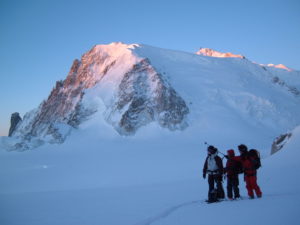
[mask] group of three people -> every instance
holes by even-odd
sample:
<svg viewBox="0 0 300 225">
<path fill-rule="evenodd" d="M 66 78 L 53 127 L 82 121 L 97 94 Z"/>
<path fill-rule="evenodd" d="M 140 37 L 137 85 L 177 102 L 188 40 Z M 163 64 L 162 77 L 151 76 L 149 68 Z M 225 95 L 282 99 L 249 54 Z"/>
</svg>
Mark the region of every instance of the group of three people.
<svg viewBox="0 0 300 225">
<path fill-rule="evenodd" d="M 208 202 L 214 202 L 225 198 L 224 190 L 222 184 L 224 174 L 227 179 L 227 196 L 229 200 L 237 199 L 240 198 L 239 185 L 239 173 L 243 173 L 249 198 L 254 199 L 254 191 L 258 198 L 262 198 L 262 193 L 259 186 L 257 184 L 257 165 L 256 158 L 251 155 L 246 145 L 242 144 L 238 146 L 240 156 L 236 156 L 233 149 L 228 150 L 226 155 L 227 161 L 224 169 L 222 159 L 218 155 L 218 149 L 213 146 L 208 146 L 207 151 L 208 151 L 208 155 L 205 161 L 203 169 L 203 178 L 205 179 L 208 174 L 208 182 L 209 186 L 208 197 Z"/>
</svg>

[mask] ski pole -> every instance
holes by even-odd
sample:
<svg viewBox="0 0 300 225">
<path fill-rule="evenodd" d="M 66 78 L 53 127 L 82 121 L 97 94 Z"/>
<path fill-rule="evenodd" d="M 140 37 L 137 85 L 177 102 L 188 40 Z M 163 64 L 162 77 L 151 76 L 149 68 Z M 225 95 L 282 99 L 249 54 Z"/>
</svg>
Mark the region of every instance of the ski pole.
<svg viewBox="0 0 300 225">
<path fill-rule="evenodd" d="M 219 151 L 217 152 L 221 154 L 224 156 L 225 156 L 225 154 Z"/>
</svg>

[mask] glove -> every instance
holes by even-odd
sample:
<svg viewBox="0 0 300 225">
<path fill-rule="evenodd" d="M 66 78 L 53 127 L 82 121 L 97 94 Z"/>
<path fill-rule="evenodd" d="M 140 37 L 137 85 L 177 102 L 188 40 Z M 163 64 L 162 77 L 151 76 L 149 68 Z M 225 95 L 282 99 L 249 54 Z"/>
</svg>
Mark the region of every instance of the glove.
<svg viewBox="0 0 300 225">
<path fill-rule="evenodd" d="M 206 173 L 203 173 L 203 177 L 205 180 L 206 176 Z"/>
</svg>

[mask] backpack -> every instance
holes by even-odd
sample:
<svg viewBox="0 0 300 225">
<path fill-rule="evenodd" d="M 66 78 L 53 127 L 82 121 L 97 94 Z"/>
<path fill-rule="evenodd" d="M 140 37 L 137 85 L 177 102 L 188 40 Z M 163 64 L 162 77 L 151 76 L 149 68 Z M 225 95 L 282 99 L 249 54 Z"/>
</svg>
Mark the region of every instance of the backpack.
<svg viewBox="0 0 300 225">
<path fill-rule="evenodd" d="M 248 155 L 250 158 L 253 165 L 253 166 L 256 170 L 260 168 L 261 166 L 260 154 L 258 150 L 254 149 L 250 149 L 252 150 L 249 150 Z"/>
</svg>

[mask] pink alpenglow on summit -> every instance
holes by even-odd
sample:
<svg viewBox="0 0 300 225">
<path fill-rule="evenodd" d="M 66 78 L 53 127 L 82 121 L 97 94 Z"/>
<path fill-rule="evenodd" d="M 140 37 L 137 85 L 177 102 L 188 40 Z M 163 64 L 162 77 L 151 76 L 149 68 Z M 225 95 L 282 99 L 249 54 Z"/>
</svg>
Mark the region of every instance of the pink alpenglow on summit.
<svg viewBox="0 0 300 225">
<path fill-rule="evenodd" d="M 240 58 L 244 59 L 245 57 L 241 55 L 237 55 L 229 52 L 225 53 L 219 52 L 209 48 L 199 48 L 201 49 L 197 52 L 195 53 L 198 55 L 208 56 L 212 57 L 225 58 Z"/>
<path fill-rule="evenodd" d="M 290 68 L 289 68 L 286 66 L 282 64 L 276 64 L 278 65 L 273 64 L 269 64 L 266 66 L 271 67 L 273 67 L 286 70 L 289 71 L 294 71 Z"/>
</svg>

